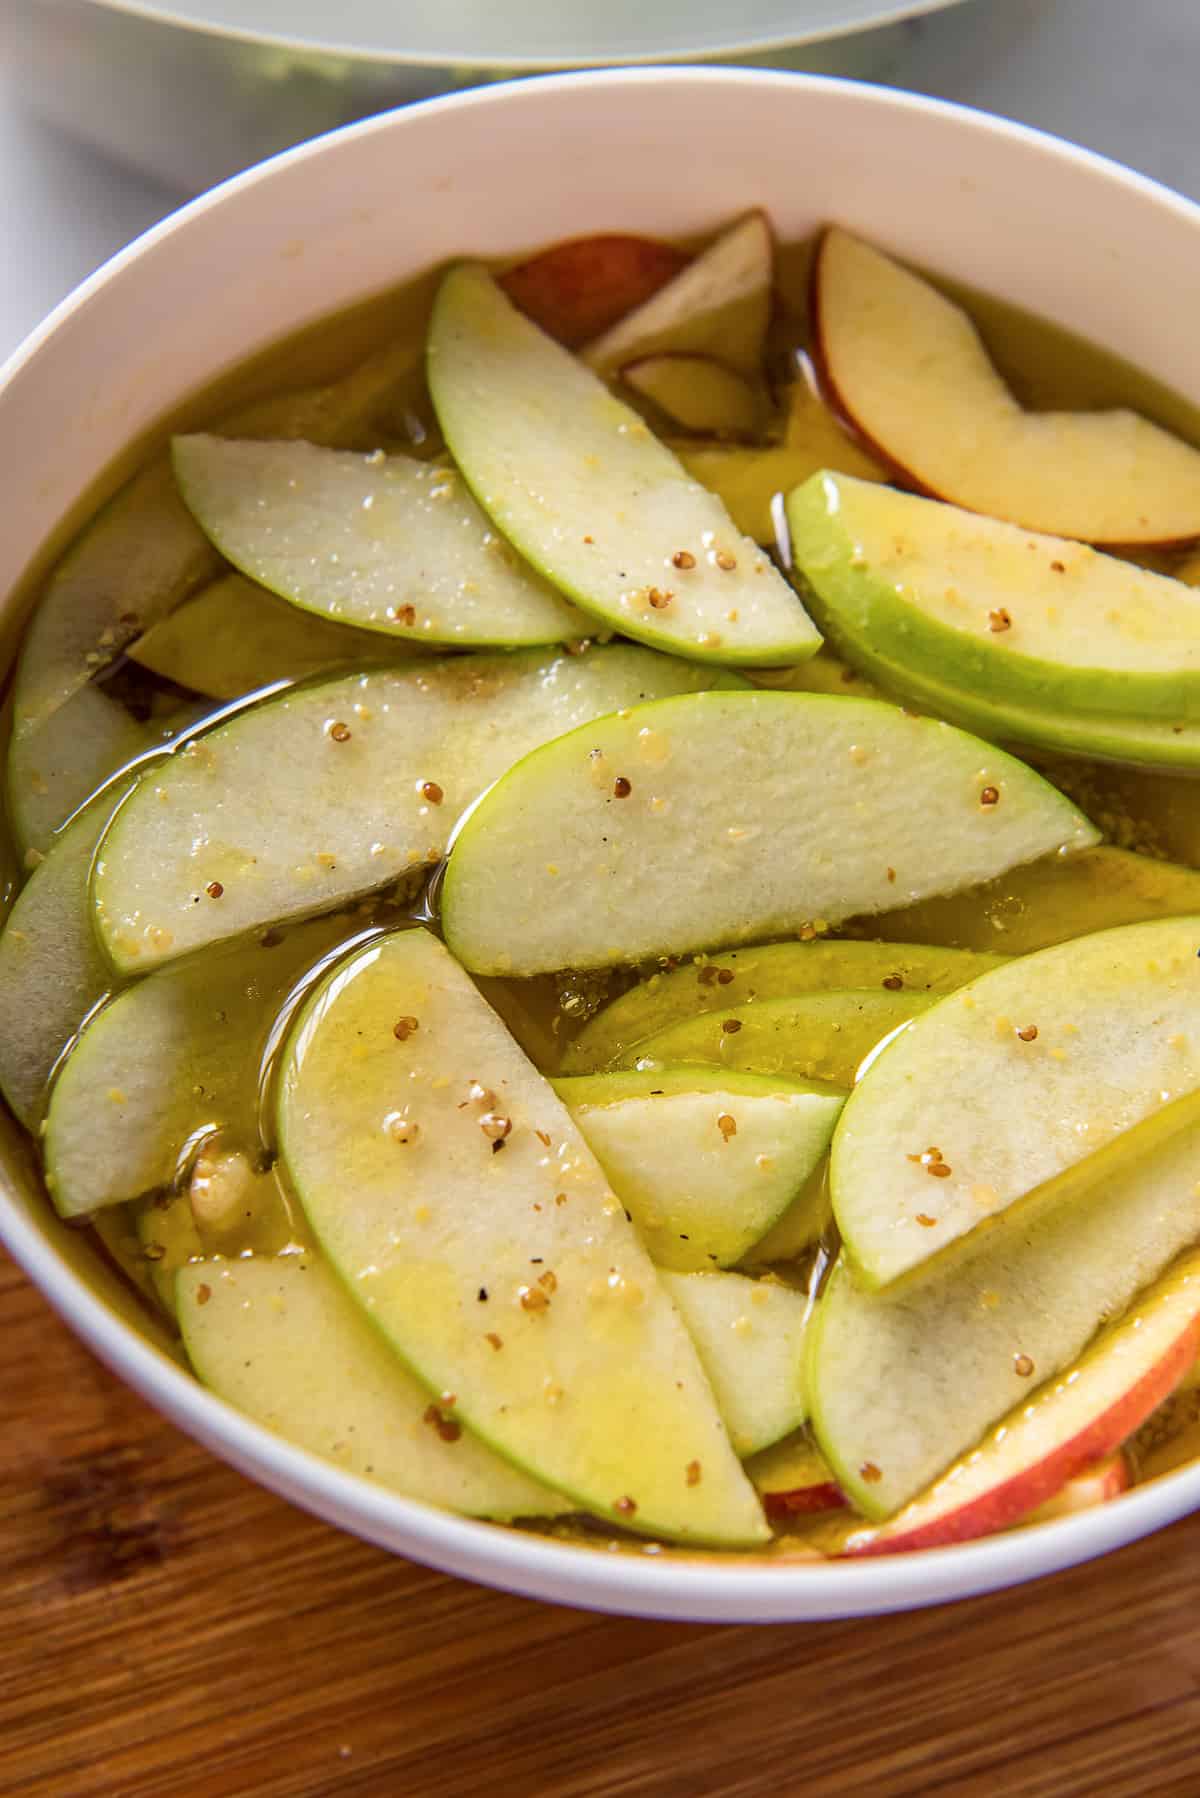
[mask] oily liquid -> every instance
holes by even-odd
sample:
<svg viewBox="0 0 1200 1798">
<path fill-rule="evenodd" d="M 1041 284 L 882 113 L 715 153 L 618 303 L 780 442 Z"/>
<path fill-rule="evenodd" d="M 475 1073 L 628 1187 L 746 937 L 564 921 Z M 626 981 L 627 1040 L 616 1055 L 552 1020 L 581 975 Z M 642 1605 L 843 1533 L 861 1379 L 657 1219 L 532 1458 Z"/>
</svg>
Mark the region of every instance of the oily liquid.
<svg viewBox="0 0 1200 1798">
<path fill-rule="evenodd" d="M 109 468 L 48 544 L 24 583 L 28 605 L 57 557 L 102 501 L 157 453 L 176 429 L 219 428 L 222 415 L 252 399 L 337 378 L 388 342 L 413 342 L 413 373 L 392 399 L 379 431 L 383 447 L 428 457 L 443 447 L 423 378 L 422 345 L 437 277 L 432 275 L 371 299 L 267 349 L 178 406 Z M 280 1176 L 268 1125 L 275 1062 L 285 1029 L 281 1019 L 264 1040 L 256 1133 L 214 1118 L 210 1132 L 220 1145 L 251 1160 L 256 1179 L 248 1208 L 216 1230 L 197 1227 L 186 1193 L 200 1143 L 182 1148 L 176 1185 L 109 1211 L 93 1226 L 100 1248 L 116 1261 L 148 1302 L 169 1309 L 173 1270 L 192 1255 L 268 1253 L 307 1241 L 303 1214 Z M 993 298 L 947 287 L 973 314 L 992 356 L 1024 405 L 1034 408 L 1133 407 L 1200 447 L 1200 411 L 1103 350 Z M 1200 868 L 1200 824 L 1193 785 L 1187 778 L 1039 755 L 1035 759 L 1121 847 Z M 480 988 L 536 1064 L 552 1074 L 581 1026 L 606 1002 L 653 968 L 599 975 L 566 973 L 527 981 L 481 979 Z M 346 909 L 346 941 L 306 976 L 287 1002 L 286 1019 L 335 958 L 370 932 L 407 921 L 437 928 L 435 879 Z M 772 331 L 770 366 L 780 381 L 795 377 L 797 354 L 807 342 L 807 300 L 812 244 L 782 249 L 776 269 L 781 302 Z M 1140 1433 L 1132 1454 L 1137 1477 L 1153 1477 L 1200 1451 L 1200 1390 L 1171 1399 Z M 1002 882 L 954 901 L 968 939 L 1003 950 L 1004 922 L 1029 903 Z M 190 696 L 121 658 L 100 676 L 106 691 L 136 715 L 152 716 Z M 779 1524 L 774 1552 L 782 1560 L 835 1551 L 851 1512 Z M 566 1520 L 549 1531 L 605 1550 L 696 1555 L 624 1536 L 605 1525 Z M 1076 935 L 1109 922 L 1103 878 L 1089 890 L 1085 881 L 1074 895 Z M 781 1271 L 787 1279 L 815 1286 L 837 1245 L 831 1226 L 806 1259 Z M 0 918 L 20 880 L 11 846 L 0 841 Z M 1137 558 L 1189 578 L 1189 552 L 1175 550 Z M 846 934 L 874 935 L 869 919 Z"/>
</svg>

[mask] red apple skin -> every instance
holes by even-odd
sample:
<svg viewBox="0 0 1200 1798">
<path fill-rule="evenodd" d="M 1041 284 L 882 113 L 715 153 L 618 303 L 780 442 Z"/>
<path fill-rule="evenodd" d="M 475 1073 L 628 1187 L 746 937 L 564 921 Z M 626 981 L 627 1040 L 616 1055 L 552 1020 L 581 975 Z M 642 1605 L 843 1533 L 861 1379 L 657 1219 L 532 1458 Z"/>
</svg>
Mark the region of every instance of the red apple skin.
<svg viewBox="0 0 1200 1798">
<path fill-rule="evenodd" d="M 1020 1467 L 976 1498 L 955 1507 L 952 1491 L 947 1497 L 947 1510 L 913 1526 L 905 1527 L 902 1512 L 888 1524 L 854 1534 L 843 1547 L 843 1556 L 853 1558 L 937 1548 L 975 1539 L 1021 1523 L 1083 1471 L 1112 1453 L 1138 1428 L 1185 1376 L 1200 1350 L 1200 1316 L 1195 1315 L 1155 1365 L 1072 1438 L 1034 1464 Z"/>
<path fill-rule="evenodd" d="M 574 350 L 598 336 L 657 293 L 692 260 L 688 254 L 668 244 L 631 235 L 601 234 L 563 243 L 499 275 L 498 283 L 516 307 L 559 342 Z"/>
<path fill-rule="evenodd" d="M 1064 1485 L 1050 1500 L 1024 1521 L 1028 1524 L 1046 1522 L 1106 1503 L 1129 1489 L 1133 1483 L 1129 1460 L 1119 1451 L 1113 1455 L 1078 1474 Z"/>
<path fill-rule="evenodd" d="M 785 1491 L 762 1494 L 762 1501 L 768 1517 L 782 1519 L 790 1516 L 813 1514 L 847 1508 L 847 1501 L 839 1486 L 834 1481 L 830 1481 Z"/>
</svg>

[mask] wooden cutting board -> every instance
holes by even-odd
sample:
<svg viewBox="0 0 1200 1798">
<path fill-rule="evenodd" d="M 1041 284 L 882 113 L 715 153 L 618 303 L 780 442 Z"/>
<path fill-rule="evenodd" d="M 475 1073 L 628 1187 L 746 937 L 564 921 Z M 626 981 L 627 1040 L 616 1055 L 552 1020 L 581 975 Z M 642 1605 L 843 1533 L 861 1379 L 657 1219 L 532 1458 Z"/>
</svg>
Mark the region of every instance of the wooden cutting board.
<svg viewBox="0 0 1200 1798">
<path fill-rule="evenodd" d="M 90 1357 L 8 1262 L 0 1267 L 0 1795 L 10 1798 L 307 1798 L 326 1794 L 413 1798 L 676 1798 L 805 1798 L 955 1794 L 1057 1798 L 1200 1794 L 1200 1516 L 1099 1563 L 1009 1594 L 896 1618 L 811 1626 L 717 1628 L 612 1619 L 515 1600 L 406 1563 L 331 1530 L 242 1479 L 169 1426 Z"/>
</svg>

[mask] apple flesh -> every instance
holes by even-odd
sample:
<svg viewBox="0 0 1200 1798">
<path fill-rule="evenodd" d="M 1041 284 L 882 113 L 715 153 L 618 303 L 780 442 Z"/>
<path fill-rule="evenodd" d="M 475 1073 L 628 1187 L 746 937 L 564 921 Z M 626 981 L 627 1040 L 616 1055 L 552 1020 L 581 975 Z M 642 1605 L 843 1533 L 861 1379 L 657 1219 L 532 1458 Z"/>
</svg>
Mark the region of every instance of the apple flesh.
<svg viewBox="0 0 1200 1798">
<path fill-rule="evenodd" d="M 654 974 L 608 1004 L 584 1026 L 562 1059 L 564 1074 L 584 1073 L 610 1065 L 639 1043 L 676 1024 L 715 1010 L 723 1012 L 763 1000 L 794 997 L 802 993 L 876 986 L 887 992 L 948 992 L 1000 963 L 1001 958 L 933 946 L 821 939 L 766 944 L 700 957 L 685 967 Z"/>
<path fill-rule="evenodd" d="M 814 932 L 819 924 L 968 885 L 1055 849 L 1085 847 L 1097 836 L 1088 822 L 1024 764 L 955 729 L 879 702 L 801 693 L 713 691 L 629 709 L 547 744 L 492 787 L 463 823 L 448 863 L 441 911 L 448 942 L 473 971 L 520 976 L 571 967 L 594 968 L 701 949 L 713 950 L 780 934 Z"/>
<path fill-rule="evenodd" d="M 130 660 L 155 674 L 217 700 L 233 700 L 280 680 L 295 681 L 362 664 L 380 655 L 380 641 L 356 628 L 300 610 L 240 574 L 231 574 L 213 582 L 143 634 L 127 651 Z M 389 646 L 389 659 L 398 654 L 394 646 Z"/>
<path fill-rule="evenodd" d="M 704 1064 L 725 1070 L 743 1070 L 770 1077 L 827 1082 L 841 1090 L 852 1087 L 864 1061 L 878 1047 L 933 1002 L 933 994 L 887 990 L 881 987 L 870 989 L 837 989 L 806 993 L 703 1014 L 668 1027 L 633 1046 L 620 1057 L 624 1064 L 650 1070 L 683 1062 Z"/>
<path fill-rule="evenodd" d="M 317 1255 L 308 1250 L 283 1257 L 203 1260 L 182 1267 L 175 1278 L 178 1314 L 186 1350 L 198 1377 L 218 1395 L 263 1426 L 342 1469 L 406 1495 L 460 1513 L 500 1518 L 558 1515 L 572 1507 L 489 1451 L 455 1420 L 405 1368 Z"/>
<path fill-rule="evenodd" d="M 1143 1295 L 1125 1316 L 1105 1330 L 1073 1369 L 1047 1382 L 928 1490 L 878 1529 L 850 1534 L 843 1552 L 852 1556 L 905 1552 L 942 1546 L 982 1536 L 1027 1520 L 1085 1470 L 1113 1453 L 1171 1393 L 1200 1348 L 1200 1255 L 1192 1253 Z"/>
<path fill-rule="evenodd" d="M 1104 1322 L 1118 1315 L 1200 1236 L 1200 1190 L 1195 1179 L 1195 1106 L 1174 1135 L 1110 1175 L 1100 1156 L 1094 1183 L 1062 1204 L 1020 1219 L 1009 1216 L 966 1242 L 950 1268 L 932 1268 L 925 1280 L 876 1293 L 860 1287 L 843 1257 L 822 1294 L 809 1332 L 807 1380 L 813 1430 L 822 1452 L 855 1507 L 880 1522 L 904 1506 L 962 1456 L 1004 1415 L 1025 1403 L 1032 1388 L 1072 1365 Z"/>
<path fill-rule="evenodd" d="M 1013 736 L 1027 736 L 1030 716 L 1062 709 L 1079 715 L 1081 733 L 1088 714 L 1117 714 L 1193 723 L 1200 715 L 1200 595 L 1182 583 L 1060 537 L 1038 534 L 946 504 L 824 471 L 791 494 L 786 505 L 794 564 L 806 583 L 824 630 L 852 661 L 863 647 L 903 687 L 909 675 L 928 674 L 956 694 L 959 714 L 969 713 L 975 689 L 985 693 L 993 710 L 1013 707 Z"/>
<path fill-rule="evenodd" d="M 1021 408 L 991 363 L 978 332 L 964 310 L 919 276 L 842 229 L 830 228 L 821 240 L 814 267 L 813 296 L 816 359 L 826 394 L 873 449 L 909 485 L 969 509 L 1028 528 L 1094 543 L 1148 544 L 1184 541 L 1200 535 L 1200 453 L 1132 411 L 1027 413 Z"/>
<path fill-rule="evenodd" d="M 455 1416 L 514 1464 L 608 1522 L 691 1543 L 755 1546 L 768 1534 L 756 1496 L 741 1472 L 691 1340 L 621 1204 L 567 1111 L 445 948 L 424 929 L 400 929 L 371 941 L 337 965 L 308 998 L 282 1051 L 277 1117 L 281 1156 L 312 1230 L 346 1288 L 412 1371 L 435 1393 L 451 1393 Z"/>
<path fill-rule="evenodd" d="M 806 1432 L 799 1431 L 755 1456 L 746 1463 L 746 1471 L 761 1496 L 767 1515 L 778 1519 L 845 1509 L 846 1500 L 824 1459 Z"/>
<path fill-rule="evenodd" d="M 718 499 L 692 479 L 636 412 L 611 393 L 598 376 L 514 309 L 483 267 L 462 263 L 442 278 L 427 342 L 430 389 L 442 431 L 466 482 L 499 531 L 559 592 L 621 633 L 688 658 L 725 664 L 772 665 L 803 660 L 821 641 L 793 591 L 757 546 L 741 536 Z"/>
<path fill-rule="evenodd" d="M 403 455 L 361 454 L 296 442 L 262 442 L 193 434 L 172 439 L 173 463 L 182 496 L 210 540 L 241 572 L 304 611 L 368 633 L 361 653 L 365 660 L 384 651 L 380 638 L 468 647 L 524 647 L 585 636 L 588 622 L 507 549 L 453 468 Z"/>
<path fill-rule="evenodd" d="M 873 1061 L 847 1102 L 832 1146 L 832 1203 L 847 1253 L 864 1284 L 877 1288 L 917 1272 L 977 1228 L 1022 1201 L 1063 1202 L 1065 1181 L 1091 1178 L 1087 1164 L 1099 1151 L 1141 1153 L 1134 1127 L 1166 1117 L 1173 1103 L 1200 1089 L 1200 1047 L 1196 992 L 1200 918 L 1190 917 L 1096 933 L 1008 962 L 933 1005 Z"/>
<path fill-rule="evenodd" d="M 763 213 L 753 212 L 727 230 L 643 304 L 586 345 L 581 354 L 589 365 L 605 375 L 638 358 L 669 353 L 714 355 L 734 370 L 752 379 L 760 379 L 771 304 L 773 249 L 769 226 Z"/>
<path fill-rule="evenodd" d="M 554 1080 L 553 1084 L 631 1215 L 656 1265 L 679 1271 L 709 1270 L 735 1263 L 781 1220 L 825 1154 L 844 1096 L 833 1088 L 684 1065 L 648 1072 L 613 1072 Z"/>
<path fill-rule="evenodd" d="M 194 949 L 271 924 L 325 910 L 437 862 L 461 811 L 512 762 L 543 740 L 647 696 L 696 689 L 714 678 L 699 666 L 627 645 L 609 645 L 579 655 L 529 650 L 500 655 L 419 660 L 314 682 L 265 699 L 190 742 L 140 782 L 106 834 L 91 876 L 94 917 L 104 949 L 119 970 L 138 973 Z"/>
<path fill-rule="evenodd" d="M 685 252 L 660 241 L 624 234 L 600 234 L 564 242 L 499 274 L 498 282 L 515 306 L 551 336 L 571 349 L 578 348 L 642 306 L 686 267 L 690 259 Z"/>
<path fill-rule="evenodd" d="M 757 1280 L 740 1273 L 711 1271 L 683 1273 L 666 1271 L 659 1278 L 679 1309 L 707 1374 L 736 1454 L 744 1459 L 758 1454 L 802 1425 L 807 1409 L 803 1376 L 803 1342 L 810 1306 L 807 1293 L 770 1278 Z"/>
<path fill-rule="evenodd" d="M 1069 1479 L 1050 1499 L 1042 1504 L 1024 1520 L 1028 1524 L 1044 1523 L 1091 1509 L 1108 1502 L 1130 1489 L 1133 1477 L 1126 1455 L 1119 1450 Z"/>
</svg>

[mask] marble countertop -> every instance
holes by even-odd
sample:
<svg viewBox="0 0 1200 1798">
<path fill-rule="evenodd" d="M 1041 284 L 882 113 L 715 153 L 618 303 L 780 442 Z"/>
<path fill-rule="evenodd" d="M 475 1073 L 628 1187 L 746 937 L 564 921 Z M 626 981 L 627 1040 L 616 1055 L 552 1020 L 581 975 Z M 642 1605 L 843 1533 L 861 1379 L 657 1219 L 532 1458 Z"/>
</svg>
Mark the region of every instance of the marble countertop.
<svg viewBox="0 0 1200 1798">
<path fill-rule="evenodd" d="M 1200 69 L 1200 5 L 1191 0 L 1064 0 L 974 0 L 900 29 L 886 75 L 892 84 L 975 105 L 1083 142 L 1200 199 L 1200 131 L 1196 123 L 1197 73 Z M 142 173 L 119 166 L 34 117 L 0 70 L 0 245 L 5 273 L 0 288 L 0 355 L 5 354 L 78 282 L 112 253 L 181 203 L 186 195 Z"/>
</svg>

